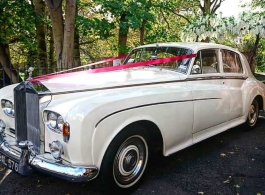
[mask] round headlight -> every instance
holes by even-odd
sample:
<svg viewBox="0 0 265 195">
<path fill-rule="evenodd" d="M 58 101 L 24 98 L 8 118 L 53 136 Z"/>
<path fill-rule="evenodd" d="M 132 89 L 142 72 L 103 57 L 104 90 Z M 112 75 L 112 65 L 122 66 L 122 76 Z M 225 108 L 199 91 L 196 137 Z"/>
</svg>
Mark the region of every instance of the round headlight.
<svg viewBox="0 0 265 195">
<path fill-rule="evenodd" d="M 1 101 L 2 107 L 2 108 L 5 114 L 11 117 L 14 117 L 14 107 L 12 102 L 8 100 L 3 100 Z"/>
<path fill-rule="evenodd" d="M 62 116 L 59 116 L 57 120 L 57 126 L 58 128 L 62 133 L 64 121 Z"/>
<path fill-rule="evenodd" d="M 47 117 L 47 121 L 49 126 L 54 129 L 56 128 L 57 120 L 57 115 L 55 113 L 51 112 L 50 112 Z"/>
<path fill-rule="evenodd" d="M 53 141 L 50 145 L 50 151 L 53 157 L 57 160 L 58 160 L 60 159 L 62 154 L 64 153 L 63 149 L 63 145 L 57 140 L 58 141 Z"/>
<path fill-rule="evenodd" d="M 8 108 L 12 108 L 13 106 L 11 102 L 10 101 L 6 101 L 5 103 L 5 107 Z"/>
<path fill-rule="evenodd" d="M 46 110 L 43 113 L 43 118 L 46 125 L 49 129 L 57 133 L 62 133 L 63 129 L 64 120 L 62 116 L 59 114 L 55 112 Z"/>
</svg>

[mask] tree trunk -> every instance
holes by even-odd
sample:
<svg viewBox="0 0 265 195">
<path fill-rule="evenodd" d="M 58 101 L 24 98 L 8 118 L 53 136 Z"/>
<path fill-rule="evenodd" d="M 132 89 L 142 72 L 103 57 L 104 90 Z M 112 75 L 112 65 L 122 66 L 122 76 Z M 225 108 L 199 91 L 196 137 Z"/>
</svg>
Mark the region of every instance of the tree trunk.
<svg viewBox="0 0 265 195">
<path fill-rule="evenodd" d="M 120 25 L 119 32 L 118 43 L 119 55 L 125 54 L 126 52 L 127 39 L 128 35 L 129 29 L 126 24 L 127 22 L 126 15 L 127 14 L 123 13 L 120 18 Z"/>
<path fill-rule="evenodd" d="M 7 74 L 10 79 L 12 83 L 17 83 L 22 81 L 22 80 L 17 72 L 12 65 L 10 60 L 9 51 L 9 46 L 0 42 L 0 63 L 1 63 L 3 68 L 4 68 L 5 73 Z"/>
<path fill-rule="evenodd" d="M 52 27 L 49 27 L 50 38 L 49 42 L 50 46 L 49 51 L 49 60 L 50 68 L 51 70 L 49 71 L 55 72 L 56 70 L 56 68 L 54 56 L 54 40 L 53 36 Z"/>
<path fill-rule="evenodd" d="M 39 74 L 43 74 L 47 73 L 48 64 L 47 63 L 47 51 L 45 37 L 45 25 L 43 19 L 43 18 L 45 15 L 45 4 L 43 0 L 33 0 L 34 4 L 34 8 L 37 19 L 35 23 L 36 29 L 37 50 L 38 52 L 38 62 Z"/>
<path fill-rule="evenodd" d="M 142 24 L 140 28 L 140 45 L 144 45 L 144 39 L 145 29 L 145 25 L 147 21 L 145 19 L 144 21 L 143 19 Z"/>
<path fill-rule="evenodd" d="M 51 20 L 52 24 L 53 35 L 54 39 L 54 44 L 56 53 L 57 65 L 57 69 L 61 70 L 62 68 L 62 56 L 63 48 L 64 30 L 63 17 L 62 4 L 62 0 L 45 0 L 47 7 L 48 5 Z"/>
<path fill-rule="evenodd" d="M 145 30 L 145 26 L 147 22 L 147 20 L 145 19 L 143 19 L 140 29 L 140 45 L 144 45 L 144 40 Z M 147 3 L 148 5 L 147 10 L 149 11 L 151 6 L 151 2 L 153 1 L 149 0 Z"/>
<path fill-rule="evenodd" d="M 259 34 L 255 36 L 257 37 L 256 38 L 254 46 L 250 56 L 249 62 L 250 68 L 253 74 L 255 71 L 256 62 L 255 64 L 255 58 L 257 54 L 258 47 L 260 39 L 261 39 Z"/>
<path fill-rule="evenodd" d="M 66 9 L 65 14 L 66 12 L 65 19 L 64 35 L 63 50 L 63 55 L 62 60 L 63 68 L 66 69 L 71 68 L 73 65 L 74 55 L 73 57 L 74 52 L 74 48 L 75 22 L 76 4 L 76 0 L 66 0 Z"/>
<path fill-rule="evenodd" d="M 61 70 L 65 69 L 70 68 L 73 66 L 73 58 L 74 42 L 75 20 L 76 4 L 76 0 L 66 0 L 65 21 L 65 26 L 64 24 L 63 17 L 62 4 L 62 0 L 46 0 L 46 3 L 49 8 L 52 23 L 55 49 L 56 53 L 57 63 L 57 68 Z"/>
<path fill-rule="evenodd" d="M 209 0 L 204 0 L 204 14 L 203 12 L 204 15 L 211 14 L 211 1 Z"/>
<path fill-rule="evenodd" d="M 74 58 L 74 67 L 77 67 L 81 65 L 80 54 L 80 50 L 79 37 L 79 33 L 78 29 L 75 30 L 74 43 L 74 52 L 73 50 L 74 56 L 73 54 Z"/>
</svg>

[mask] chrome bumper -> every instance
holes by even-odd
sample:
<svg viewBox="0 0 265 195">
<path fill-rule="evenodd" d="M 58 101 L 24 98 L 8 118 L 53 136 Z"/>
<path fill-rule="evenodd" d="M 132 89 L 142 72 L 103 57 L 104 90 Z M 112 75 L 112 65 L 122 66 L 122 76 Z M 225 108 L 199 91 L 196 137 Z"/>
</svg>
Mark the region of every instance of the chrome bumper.
<svg viewBox="0 0 265 195">
<path fill-rule="evenodd" d="M 23 145 L 26 147 L 20 149 L 9 145 L 4 139 L 0 133 L 0 153 L 5 156 L 17 163 L 19 167 L 18 172 L 23 175 L 27 175 L 30 171 L 31 168 L 38 171 L 48 174 L 73 182 L 83 182 L 91 180 L 95 178 L 98 174 L 98 168 L 94 166 L 74 166 L 64 161 L 58 162 L 44 157 L 40 155 L 34 155 L 30 150 L 27 144 Z"/>
</svg>

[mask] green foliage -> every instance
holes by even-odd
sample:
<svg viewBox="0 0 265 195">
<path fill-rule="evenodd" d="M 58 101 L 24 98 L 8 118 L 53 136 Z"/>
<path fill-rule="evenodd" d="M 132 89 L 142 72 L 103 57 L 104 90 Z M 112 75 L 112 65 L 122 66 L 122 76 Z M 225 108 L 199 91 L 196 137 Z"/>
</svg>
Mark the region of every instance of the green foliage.
<svg viewBox="0 0 265 195">
<path fill-rule="evenodd" d="M 265 8 L 265 0 L 252 0 L 252 2 L 251 3 L 254 8 L 260 7 L 261 8 Z"/>
<path fill-rule="evenodd" d="M 24 0 L 23 1 L 19 1 L 1 0 L 0 3 L 0 24 L 1 22 L 0 31 L 0 41 L 3 43 L 8 43 L 16 40 L 17 39 L 21 40 L 23 42 L 28 43 L 27 40 L 28 38 L 32 38 L 32 35 L 34 35 L 34 25 L 35 19 L 32 8 L 28 1 Z"/>
<path fill-rule="evenodd" d="M 110 31 L 113 30 L 115 26 L 114 25 L 112 22 L 110 22 L 104 18 L 100 19 L 96 18 L 87 18 L 83 16 L 79 15 L 76 18 L 76 25 L 80 31 L 78 32 L 84 36 L 88 36 L 92 35 L 94 37 L 105 39 L 109 37 L 113 36 L 113 33 Z"/>
<path fill-rule="evenodd" d="M 257 66 L 256 67 L 258 72 L 265 72 L 265 40 L 263 39 L 260 41 L 258 53 L 256 59 Z"/>
<path fill-rule="evenodd" d="M 180 41 L 180 35 L 183 27 L 187 22 L 181 15 L 185 16 L 188 20 L 197 16 L 198 12 L 198 2 L 190 0 L 185 1 L 179 0 L 111 0 L 78 0 L 78 11 L 75 24 L 78 30 L 81 55 L 81 62 L 86 63 L 99 59 L 117 55 L 119 50 L 126 53 L 130 51 L 133 47 L 140 45 L 140 28 L 144 27 L 145 32 L 144 43 L 148 43 L 172 41 Z M 36 45 L 37 45 L 35 38 L 36 34 L 35 24 L 44 21 L 48 28 L 52 25 L 49 16 L 36 16 L 32 5 L 29 0 L 22 0 L 18 1 L 12 0 L 0 0 L 0 42 L 9 44 L 11 53 L 12 61 L 14 64 L 19 63 L 35 62 L 37 57 Z M 127 45 L 118 49 L 118 40 L 119 28 L 121 32 L 128 33 L 128 38 Z M 49 33 L 45 35 L 48 41 L 51 38 Z M 47 40 L 47 48 L 51 48 Z M 121 16 L 125 16 L 123 21 Z"/>
<path fill-rule="evenodd" d="M 35 17 L 32 6 L 27 0 L 15 1 L 5 0 L 1 0 L 0 3 L 0 42 L 4 44 L 9 44 L 11 52 L 11 57 L 17 58 L 17 53 L 13 53 L 13 51 L 17 51 L 18 46 L 19 48 L 19 52 L 22 54 L 27 56 L 29 54 L 28 51 L 36 50 L 35 29 L 35 23 L 33 23 L 37 20 Z M 20 58 L 19 61 L 24 60 Z"/>
</svg>

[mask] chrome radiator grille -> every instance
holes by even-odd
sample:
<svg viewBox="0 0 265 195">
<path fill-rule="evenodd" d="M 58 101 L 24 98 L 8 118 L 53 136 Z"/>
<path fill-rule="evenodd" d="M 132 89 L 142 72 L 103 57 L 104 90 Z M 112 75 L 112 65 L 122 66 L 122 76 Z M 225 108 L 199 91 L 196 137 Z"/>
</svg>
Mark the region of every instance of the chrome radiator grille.
<svg viewBox="0 0 265 195">
<path fill-rule="evenodd" d="M 38 93 L 31 87 L 30 83 L 26 82 L 23 82 L 14 89 L 14 99 L 15 119 L 16 137 L 18 144 L 20 141 L 24 141 L 27 140 L 32 142 L 33 144 L 33 150 L 38 153 L 40 152 L 40 135 L 39 112 L 39 100 Z"/>
</svg>

